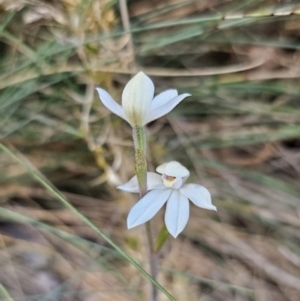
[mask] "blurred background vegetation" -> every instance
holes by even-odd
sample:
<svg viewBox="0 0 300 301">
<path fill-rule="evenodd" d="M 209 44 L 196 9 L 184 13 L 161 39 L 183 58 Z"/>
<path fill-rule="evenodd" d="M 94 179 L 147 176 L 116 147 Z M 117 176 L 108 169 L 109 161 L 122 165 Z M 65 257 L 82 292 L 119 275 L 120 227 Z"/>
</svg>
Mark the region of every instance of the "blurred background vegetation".
<svg viewBox="0 0 300 301">
<path fill-rule="evenodd" d="M 48 183 L 54 186 L 77 208 L 146 269 L 144 243 L 141 227 L 127 231 L 126 216 L 137 197 L 116 190 L 117 185 L 126 181 L 133 175 L 133 153 L 130 126 L 104 108 L 95 92 L 96 85 L 106 89 L 120 101 L 122 89 L 132 75 L 141 69 L 153 79 L 158 92 L 172 87 L 192 94 L 171 113 L 148 126 L 149 148 L 149 170 L 167 160 L 178 160 L 192 171 L 191 180 L 208 188 L 218 209 L 218 213 L 192 208 L 189 223 L 178 239 L 170 239 L 160 254 L 161 270 L 159 281 L 177 300 L 238 301 L 259 300 L 300 301 L 300 183 L 300 84 L 300 1 L 220 0 L 179 0 L 127 1 L 120 0 L 0 0 L 0 90 L 0 141 L 25 164 Z M 149 281 L 103 239 L 58 200 L 51 191 L 40 184 L 2 148 L 0 155 L 1 172 L 0 179 L 0 300 L 89 300 L 146 300 Z M 162 212 L 154 220 L 160 229 L 163 217 Z M 161 294 L 161 300 L 168 300 Z"/>
</svg>

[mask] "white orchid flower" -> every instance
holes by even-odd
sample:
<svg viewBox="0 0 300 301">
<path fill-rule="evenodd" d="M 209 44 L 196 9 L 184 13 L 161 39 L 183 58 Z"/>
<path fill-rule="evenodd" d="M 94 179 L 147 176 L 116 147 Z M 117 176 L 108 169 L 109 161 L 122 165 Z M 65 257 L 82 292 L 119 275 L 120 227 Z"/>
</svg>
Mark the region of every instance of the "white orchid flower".
<svg viewBox="0 0 300 301">
<path fill-rule="evenodd" d="M 130 80 L 125 87 L 122 94 L 122 106 L 117 103 L 103 88 L 96 88 L 103 105 L 112 112 L 125 120 L 133 127 L 142 127 L 148 123 L 168 113 L 186 97 L 191 95 L 186 93 L 179 96 L 177 90 L 173 89 L 167 90 L 159 94 L 153 98 L 154 94 L 154 85 L 150 78 L 142 72 L 140 72 Z"/>
<path fill-rule="evenodd" d="M 216 207 L 212 205 L 209 191 L 203 186 L 196 184 L 184 184 L 185 181 L 190 173 L 185 167 L 178 162 L 172 160 L 171 162 L 163 164 L 157 167 L 156 171 L 163 175 L 158 175 L 157 173 L 149 172 L 147 174 L 148 193 L 135 204 L 130 211 L 127 220 L 127 224 L 129 229 L 149 221 L 163 206 L 167 202 L 165 217 L 165 224 L 170 234 L 175 238 L 182 232 L 188 221 L 189 217 L 189 200 L 199 207 L 211 210 L 216 210 Z M 138 193 L 139 189 L 136 175 L 127 183 L 117 188 L 129 192 Z"/>
</svg>

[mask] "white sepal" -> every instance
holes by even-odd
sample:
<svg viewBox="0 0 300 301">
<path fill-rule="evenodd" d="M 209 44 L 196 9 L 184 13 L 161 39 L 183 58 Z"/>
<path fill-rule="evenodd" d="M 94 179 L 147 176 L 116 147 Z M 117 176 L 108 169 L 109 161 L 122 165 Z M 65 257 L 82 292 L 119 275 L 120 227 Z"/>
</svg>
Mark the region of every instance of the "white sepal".
<svg viewBox="0 0 300 301">
<path fill-rule="evenodd" d="M 147 123 L 146 118 L 150 111 L 151 103 L 153 99 L 154 93 L 154 87 L 153 83 L 150 78 L 143 73 L 144 72 L 140 72 L 132 78 L 127 84 L 124 89 L 122 95 L 122 106 L 129 122 L 133 126 L 137 126 L 142 127 Z"/>
<path fill-rule="evenodd" d="M 213 205 L 212 204 L 211 200 L 211 196 L 208 190 L 204 187 L 200 185 L 196 184 L 186 184 L 178 190 L 189 199 L 197 206 L 206 209 L 213 210 L 217 210 L 215 206 Z"/>
<path fill-rule="evenodd" d="M 97 91 L 99 95 L 99 97 L 104 106 L 108 109 L 115 114 L 128 122 L 127 116 L 126 118 L 123 108 L 110 96 L 110 94 L 103 89 L 101 88 L 96 88 Z"/>
<path fill-rule="evenodd" d="M 189 217 L 189 200 L 178 191 L 174 189 L 169 199 L 167 204 L 165 216 L 165 220 L 166 226 L 170 234 L 175 238 L 177 237 L 180 232 L 184 229 L 188 221 Z"/>
<path fill-rule="evenodd" d="M 161 208 L 165 204 L 169 197 L 172 191 L 171 189 L 166 189 L 164 190 L 153 190 L 149 192 L 140 200 L 133 206 L 129 213 L 127 220 L 127 225 L 128 229 L 137 226 L 146 222 L 152 218 Z"/>
<path fill-rule="evenodd" d="M 151 107 L 150 111 L 153 111 L 158 108 L 164 105 L 172 99 L 178 95 L 178 93 L 176 89 L 170 89 L 165 91 L 164 91 L 159 94 L 152 100 Z"/>
<path fill-rule="evenodd" d="M 186 93 L 184 94 L 182 94 L 171 99 L 167 102 L 161 106 L 158 107 L 154 109 L 151 108 L 150 112 L 147 116 L 146 123 L 148 123 L 161 117 L 167 114 L 185 98 L 191 95 Z"/>
<path fill-rule="evenodd" d="M 161 176 L 153 172 L 147 172 L 147 188 L 148 190 L 159 189 L 165 189 Z M 134 176 L 126 183 L 122 185 L 117 187 L 119 189 L 127 192 L 138 193 L 139 193 L 139 188 L 137 178 L 137 176 Z"/>
</svg>

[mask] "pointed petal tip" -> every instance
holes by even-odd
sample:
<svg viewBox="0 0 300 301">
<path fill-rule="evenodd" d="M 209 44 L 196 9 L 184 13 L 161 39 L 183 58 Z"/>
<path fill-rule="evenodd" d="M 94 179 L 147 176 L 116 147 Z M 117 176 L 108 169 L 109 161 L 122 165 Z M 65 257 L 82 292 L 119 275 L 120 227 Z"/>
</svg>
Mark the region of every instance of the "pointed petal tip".
<svg viewBox="0 0 300 301">
<path fill-rule="evenodd" d="M 168 231 L 173 238 L 176 239 L 178 236 L 183 230 L 175 232 L 173 232 L 173 231 L 168 229 Z"/>
<path fill-rule="evenodd" d="M 149 76 L 148 76 L 142 71 L 139 72 L 131 79 L 136 78 L 144 78 L 146 80 L 150 80 L 152 84 L 152 81 Z"/>
<path fill-rule="evenodd" d="M 129 181 L 124 184 L 118 186 L 117 189 L 128 192 L 137 193 L 139 192 L 139 188 L 137 178 L 136 176 L 133 176 Z"/>
<path fill-rule="evenodd" d="M 134 226 L 130 224 L 129 223 L 127 220 L 127 228 L 128 230 L 133 228 Z"/>
<path fill-rule="evenodd" d="M 212 204 L 210 192 L 203 186 L 196 184 L 190 183 L 192 184 L 186 184 L 184 185 L 180 188 L 180 192 L 184 195 L 189 199 L 197 206 L 204 209 L 217 211 L 217 207 Z"/>
<path fill-rule="evenodd" d="M 215 211 L 217 212 L 217 210 L 216 206 L 215 206 L 211 204 L 211 206 L 205 207 L 201 207 L 204 209 Z"/>
<path fill-rule="evenodd" d="M 101 101 L 101 97 L 100 97 L 102 92 L 107 93 L 105 90 L 99 87 L 96 87 L 95 89 L 98 93 Z"/>
<path fill-rule="evenodd" d="M 175 234 L 170 233 L 173 238 L 176 239 L 178 237 L 179 233 L 175 233 Z"/>
<path fill-rule="evenodd" d="M 156 173 L 152 172 L 147 172 L 147 185 L 148 191 L 150 191 L 156 189 L 164 189 L 166 188 L 163 183 L 161 176 Z M 126 192 L 139 193 L 139 187 L 137 179 L 137 176 L 133 176 L 127 183 L 117 186 L 116 188 L 118 189 Z"/>
<path fill-rule="evenodd" d="M 100 87 L 96 87 L 95 89 L 98 93 L 100 97 L 100 94 L 103 94 L 101 93 L 105 94 L 109 94 L 106 90 Z"/>
<path fill-rule="evenodd" d="M 139 71 L 135 76 L 141 76 L 149 78 L 150 77 L 146 75 L 143 71 Z"/>
<path fill-rule="evenodd" d="M 133 227 L 140 225 L 136 223 L 131 219 L 133 219 L 132 215 L 129 214 L 127 218 L 127 229 L 130 229 L 135 228 Z"/>
<path fill-rule="evenodd" d="M 213 205 L 209 205 L 211 206 L 197 206 L 203 209 L 215 211 L 217 212 L 217 208 Z"/>
<path fill-rule="evenodd" d="M 121 185 L 120 185 L 116 187 L 117 189 L 121 190 L 126 191 L 127 186 L 128 188 L 128 183 L 126 183 Z"/>
<path fill-rule="evenodd" d="M 192 96 L 190 93 L 182 93 L 184 94 L 180 94 L 176 97 L 181 97 L 181 100 L 179 101 L 181 101 L 187 97 Z"/>
<path fill-rule="evenodd" d="M 128 185 L 127 184 L 127 183 L 122 185 L 115 187 L 119 190 L 126 192 L 134 193 L 138 193 L 139 192 L 138 188 L 132 187 Z"/>
</svg>

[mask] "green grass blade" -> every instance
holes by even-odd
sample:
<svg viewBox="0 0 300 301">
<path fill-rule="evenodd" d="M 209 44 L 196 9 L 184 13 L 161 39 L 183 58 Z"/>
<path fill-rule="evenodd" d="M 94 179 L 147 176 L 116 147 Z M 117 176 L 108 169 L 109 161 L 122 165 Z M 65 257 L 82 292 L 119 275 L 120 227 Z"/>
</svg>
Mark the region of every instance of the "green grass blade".
<svg viewBox="0 0 300 301">
<path fill-rule="evenodd" d="M 1 300 L 4 301 L 14 301 L 14 300 L 10 295 L 6 289 L 2 284 L 1 282 L 0 284 L 0 290 Z"/>
<path fill-rule="evenodd" d="M 101 230 L 95 225 L 85 216 L 81 213 L 71 204 L 69 202 L 57 189 L 47 182 L 45 178 L 38 173 L 26 162 L 17 157 L 14 153 L 1 143 L 0 144 L 0 148 L 13 159 L 25 168 L 31 175 L 34 178 L 42 185 L 53 195 L 58 198 L 61 203 L 78 217 L 86 224 L 98 234 L 116 250 L 142 274 L 150 281 L 163 293 L 170 299 L 168 300 L 176 301 L 176 299 L 162 286 L 149 275 L 135 260 L 126 253 L 117 245 Z"/>
</svg>

